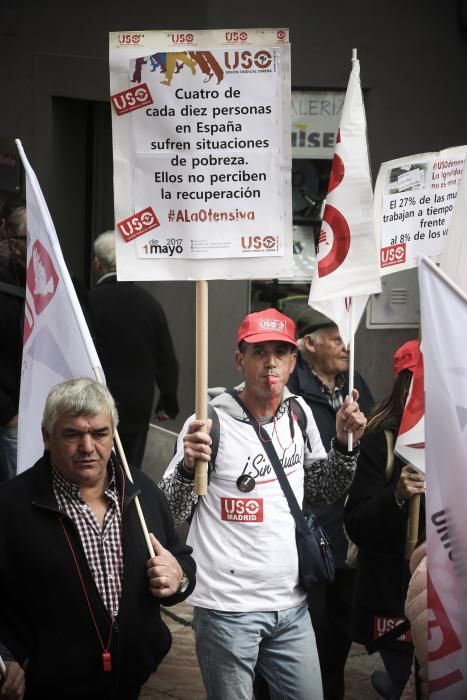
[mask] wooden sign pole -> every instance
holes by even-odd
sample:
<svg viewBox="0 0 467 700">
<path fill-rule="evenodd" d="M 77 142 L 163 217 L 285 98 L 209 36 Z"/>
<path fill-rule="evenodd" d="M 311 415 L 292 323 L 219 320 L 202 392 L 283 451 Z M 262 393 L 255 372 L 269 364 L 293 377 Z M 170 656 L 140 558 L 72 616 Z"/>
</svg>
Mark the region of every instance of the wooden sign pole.
<svg viewBox="0 0 467 700">
<path fill-rule="evenodd" d="M 208 359 L 208 282 L 204 280 L 196 281 L 196 392 L 195 396 L 196 414 L 197 420 L 207 421 Z M 195 493 L 199 496 L 206 495 L 208 484 L 208 463 L 198 459 L 195 466 Z"/>
</svg>

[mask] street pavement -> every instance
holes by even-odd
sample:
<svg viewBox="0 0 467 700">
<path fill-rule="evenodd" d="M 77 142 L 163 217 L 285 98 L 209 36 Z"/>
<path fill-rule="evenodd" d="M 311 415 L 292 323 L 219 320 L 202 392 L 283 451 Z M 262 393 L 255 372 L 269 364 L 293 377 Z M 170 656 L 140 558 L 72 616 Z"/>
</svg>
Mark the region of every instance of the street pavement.
<svg viewBox="0 0 467 700">
<path fill-rule="evenodd" d="M 193 633 L 190 626 L 192 610 L 188 603 L 183 603 L 168 609 L 163 609 L 163 617 L 171 631 L 173 639 L 172 649 L 159 668 L 157 673 L 151 677 L 141 691 L 140 697 L 149 700 L 205 700 L 206 697 L 196 659 Z M 380 697 L 371 687 L 369 679 L 373 670 L 384 669 L 378 654 L 368 656 L 365 650 L 361 645 L 353 644 L 346 668 L 346 700 L 376 700 Z"/>
</svg>

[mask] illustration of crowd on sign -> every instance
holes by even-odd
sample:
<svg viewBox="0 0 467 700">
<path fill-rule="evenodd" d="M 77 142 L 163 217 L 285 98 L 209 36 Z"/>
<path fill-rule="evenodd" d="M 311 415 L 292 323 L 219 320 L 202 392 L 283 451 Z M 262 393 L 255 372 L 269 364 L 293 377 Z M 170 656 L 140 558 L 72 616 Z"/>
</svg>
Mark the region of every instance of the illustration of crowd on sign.
<svg viewBox="0 0 467 700">
<path fill-rule="evenodd" d="M 221 82 L 224 76 L 224 70 L 214 56 L 211 51 L 190 51 L 188 52 L 158 52 L 146 57 L 136 59 L 134 71 L 131 82 L 136 83 L 141 83 L 143 66 L 150 65 L 149 71 L 154 72 L 159 68 L 161 73 L 165 75 L 164 79 L 160 81 L 162 85 L 170 86 L 174 75 L 179 74 L 185 65 L 190 69 L 194 76 L 198 67 L 205 76 L 204 82 L 209 82 L 214 75 L 217 79 L 217 85 Z"/>
</svg>

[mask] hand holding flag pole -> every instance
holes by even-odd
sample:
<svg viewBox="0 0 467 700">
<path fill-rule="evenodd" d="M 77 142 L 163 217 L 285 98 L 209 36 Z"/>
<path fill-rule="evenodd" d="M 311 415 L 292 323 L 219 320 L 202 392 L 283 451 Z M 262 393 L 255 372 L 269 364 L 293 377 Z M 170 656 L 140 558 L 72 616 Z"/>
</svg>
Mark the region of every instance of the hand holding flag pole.
<svg viewBox="0 0 467 700">
<path fill-rule="evenodd" d="M 354 387 L 354 335 L 370 294 L 381 292 L 380 273 L 373 215 L 373 195 L 370 168 L 365 113 L 360 80 L 360 66 L 357 57 L 357 49 L 352 49 L 352 68 L 342 110 L 339 130 L 337 136 L 316 261 L 309 297 L 309 305 L 323 313 L 335 322 L 345 345 L 349 347 L 349 398 Z M 354 435 L 349 432 L 346 437 L 349 451 L 353 449 Z"/>
</svg>

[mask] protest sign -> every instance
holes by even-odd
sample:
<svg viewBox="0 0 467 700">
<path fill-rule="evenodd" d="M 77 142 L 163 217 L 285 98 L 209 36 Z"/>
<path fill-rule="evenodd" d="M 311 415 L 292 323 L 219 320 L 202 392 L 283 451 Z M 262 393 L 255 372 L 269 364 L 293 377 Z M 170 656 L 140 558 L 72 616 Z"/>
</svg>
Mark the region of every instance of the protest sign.
<svg viewBox="0 0 467 700">
<path fill-rule="evenodd" d="M 117 268 L 119 279 L 239 279 L 293 276 L 290 180 L 290 60 L 287 30 L 253 30 L 232 32 L 217 31 L 118 33 L 110 34 L 111 97 L 114 150 L 114 185 L 116 226 Z"/>
<path fill-rule="evenodd" d="M 425 255 L 438 262 L 447 238 L 450 220 L 456 199 L 457 191 L 463 170 L 467 146 L 461 146 L 437 152 L 414 155 L 383 163 L 378 174 L 375 189 L 375 225 L 377 238 L 380 242 L 380 261 L 381 275 L 385 275 L 416 266 L 418 254 Z"/>
</svg>

